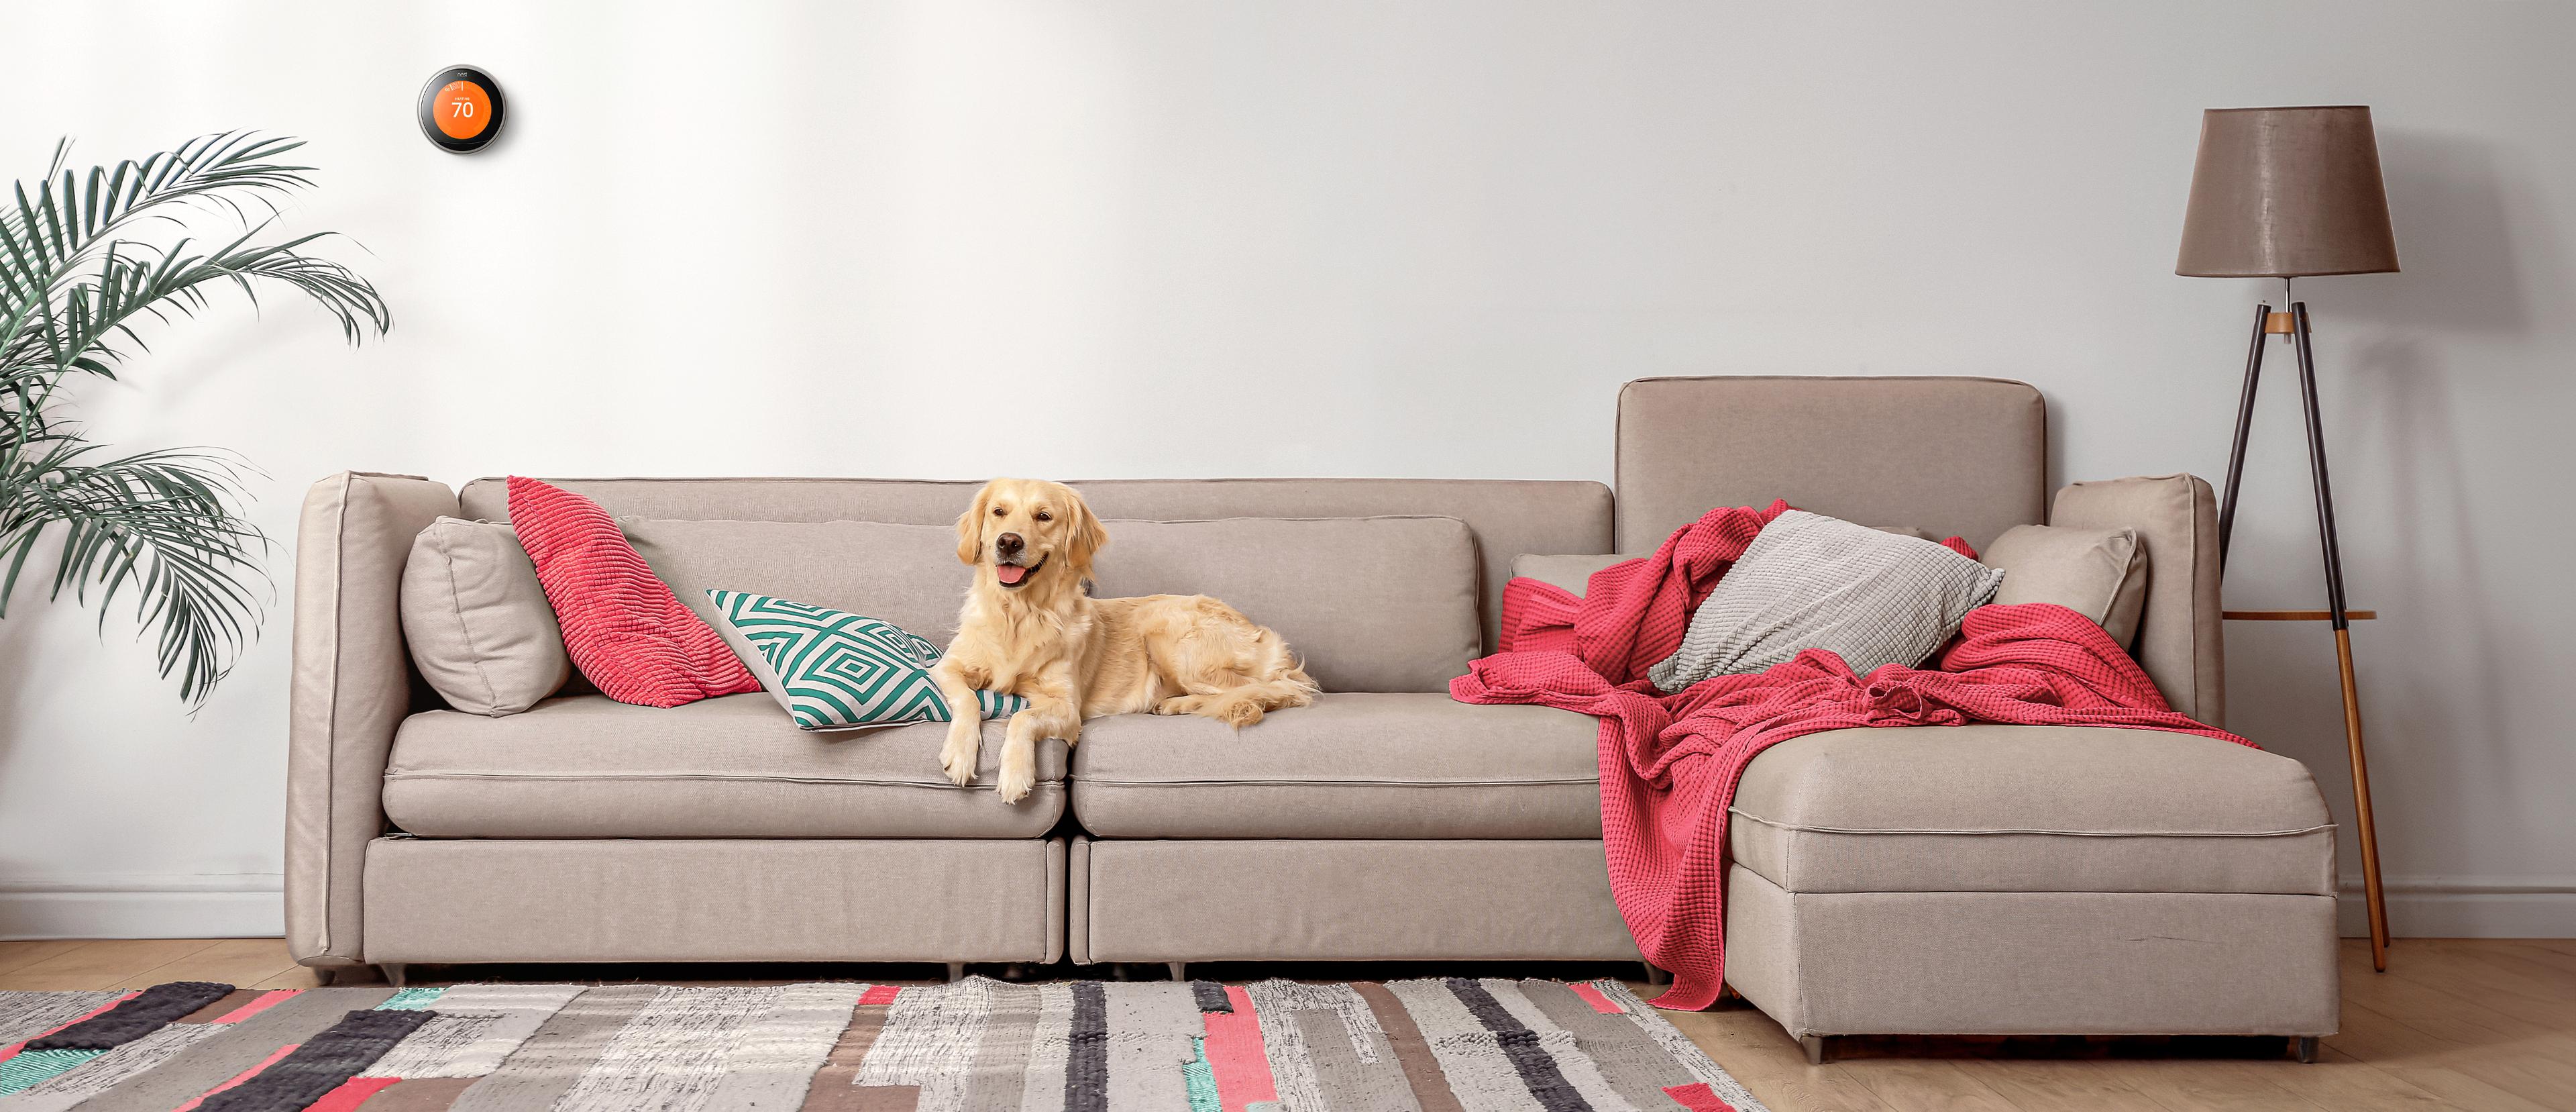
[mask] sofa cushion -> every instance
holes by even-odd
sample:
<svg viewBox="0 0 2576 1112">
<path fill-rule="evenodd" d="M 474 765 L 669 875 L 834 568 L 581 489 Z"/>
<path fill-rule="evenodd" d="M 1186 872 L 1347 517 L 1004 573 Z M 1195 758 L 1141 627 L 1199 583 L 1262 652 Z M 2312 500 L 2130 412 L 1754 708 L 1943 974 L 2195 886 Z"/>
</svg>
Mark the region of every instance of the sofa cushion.
<svg viewBox="0 0 2576 1112">
<path fill-rule="evenodd" d="M 922 636 L 944 649 L 954 636 L 958 612 L 972 573 L 957 560 L 953 527 L 856 521 L 790 522 L 727 520 L 667 520 L 626 517 L 617 522 L 641 556 L 685 603 L 713 624 L 719 613 L 706 591 L 729 590 L 789 598 L 808 605 L 867 615 Z"/>
<path fill-rule="evenodd" d="M 1357 518 L 1240 518 L 1206 521 L 1108 521 L 1110 541 L 1094 563 L 1095 594 L 1109 598 L 1165 593 L 1211 595 L 1282 635 L 1323 690 L 1347 692 L 1441 692 L 1482 651 L 1477 611 L 1477 552 L 1475 536 L 1461 520 L 1442 516 L 1389 516 Z"/>
<path fill-rule="evenodd" d="M 2007 574 L 1992 600 L 1998 604 L 2050 603 L 2070 608 L 2103 628 L 2124 649 L 2132 646 L 2149 584 L 2150 569 L 2145 548 L 2133 529 L 2024 525 L 2006 531 L 1981 554 L 1982 562 Z"/>
<path fill-rule="evenodd" d="M 573 672 L 559 626 L 531 562 L 509 525 L 467 521 L 442 516 L 415 537 L 401 580 L 400 609 L 405 643 L 421 676 L 453 709 L 490 716 L 519 713 L 563 688 Z"/>
<path fill-rule="evenodd" d="M 1479 538 L 1483 635 L 1496 635 L 1502 591 L 1512 557 L 1523 552 L 1598 552 L 1610 548 L 1612 500 L 1610 487 L 1595 481 L 1341 479 L 1196 479 L 1076 480 L 1072 484 L 1104 520 L 1202 520 L 1250 515 L 1312 518 L 1434 513 L 1464 520 Z M 974 497 L 978 481 L 780 478 L 553 479 L 559 485 L 591 496 L 616 515 L 660 519 L 858 520 L 949 527 Z M 457 495 L 466 517 L 504 520 L 507 514 L 501 479 L 468 482 Z M 929 637 L 927 627 L 906 626 Z"/>
<path fill-rule="evenodd" d="M 2131 529 L 2145 553 L 2149 574 L 2131 653 L 2173 708 L 2209 725 L 2225 727 L 2224 657 L 2217 496 L 2207 482 L 2186 473 L 2069 484 L 2058 492 L 2048 522 L 2054 526 Z"/>
<path fill-rule="evenodd" d="M 1471 706 L 1428 693 L 1327 693 L 1307 707 L 1277 711 L 1240 732 L 1196 716 L 1121 715 L 1090 720 L 1072 754 L 1073 808 L 1083 828 L 1110 838 L 1352 838 L 1597 839 L 1600 835 L 1595 718 L 1539 706 Z"/>
<path fill-rule="evenodd" d="M 2211 738 L 2146 730 L 1978 724 L 1958 727 L 1870 728 L 1827 731 L 1783 742 L 1759 754 L 1747 768 L 1734 797 L 1729 832 L 1730 853 L 1737 861 L 1788 892 L 2003 891 L 2217 892 L 2327 895 L 2335 891 L 2333 826 L 2308 769 L 2298 760 Z"/>
<path fill-rule="evenodd" d="M 868 731 L 809 733 L 798 729 L 766 693 L 715 698 L 666 710 L 628 706 L 597 696 L 551 699 L 522 714 L 495 719 L 445 710 L 413 714 L 398 728 L 387 768 L 382 806 L 403 830 L 423 837 L 542 838 L 869 837 L 1038 838 L 1052 828 L 1063 811 L 1064 746 L 1049 739 L 1038 750 L 1038 784 L 1026 802 L 1007 805 L 992 790 L 1004 723 L 988 721 L 976 782 L 964 789 L 947 782 L 937 761 L 947 724 L 925 723 Z"/>
<path fill-rule="evenodd" d="M 2044 520 L 2049 451 L 2046 404 L 2039 390 L 2025 383 L 1968 377 L 1866 377 L 1750 376 L 1642 379 L 1626 383 L 1619 395 L 1615 452 L 1616 549 L 1647 551 L 1715 506 L 1760 506 L 1780 498 L 1799 508 L 1851 521 L 1906 522 L 1980 547 L 2013 525 Z"/>
<path fill-rule="evenodd" d="M 1212 595 L 1282 634 L 1325 690 L 1440 692 L 1482 650 L 1477 611 L 1477 551 L 1473 534 L 1454 517 L 1387 517 L 1290 519 L 1249 518 L 1179 522 L 1113 520 L 1093 574 L 1096 596 L 1113 597 L 1163 593 Z M 953 527 L 856 522 L 779 522 L 629 519 L 619 521 L 635 548 L 690 606 L 714 621 L 708 588 L 767 594 L 886 620 L 945 648 L 972 573 L 957 560 Z"/>
<path fill-rule="evenodd" d="M 1587 594 L 1590 576 L 1613 565 L 1642 557 L 1638 554 L 1622 554 L 1588 555 L 1525 554 L 1515 557 L 1512 563 L 1512 577 L 1534 579 L 1555 586 L 1579 597 Z"/>
</svg>

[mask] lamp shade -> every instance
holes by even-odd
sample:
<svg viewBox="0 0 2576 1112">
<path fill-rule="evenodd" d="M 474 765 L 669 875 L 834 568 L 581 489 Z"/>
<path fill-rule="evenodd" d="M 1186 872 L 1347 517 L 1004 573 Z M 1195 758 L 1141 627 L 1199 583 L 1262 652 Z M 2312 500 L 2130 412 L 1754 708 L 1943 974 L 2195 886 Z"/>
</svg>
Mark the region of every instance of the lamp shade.
<svg viewBox="0 0 2576 1112">
<path fill-rule="evenodd" d="M 2394 272 L 2399 266 L 2368 106 L 2322 106 L 2206 110 L 2183 231 L 2177 274 L 2206 277 L 2279 277 Z"/>
</svg>

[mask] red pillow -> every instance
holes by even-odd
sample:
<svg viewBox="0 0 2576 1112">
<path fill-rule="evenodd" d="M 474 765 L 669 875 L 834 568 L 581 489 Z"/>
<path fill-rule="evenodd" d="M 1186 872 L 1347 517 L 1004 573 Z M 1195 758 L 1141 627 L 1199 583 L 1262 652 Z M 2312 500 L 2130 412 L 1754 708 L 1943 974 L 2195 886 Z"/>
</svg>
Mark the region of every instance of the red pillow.
<svg viewBox="0 0 2576 1112">
<path fill-rule="evenodd" d="M 713 629 L 679 601 L 637 553 L 607 513 L 593 500 L 533 479 L 512 476 L 507 479 L 511 522 L 532 563 L 559 622 L 571 661 L 612 700 L 639 705 L 668 708 L 714 696 L 760 691 L 760 685 Z"/>
</svg>

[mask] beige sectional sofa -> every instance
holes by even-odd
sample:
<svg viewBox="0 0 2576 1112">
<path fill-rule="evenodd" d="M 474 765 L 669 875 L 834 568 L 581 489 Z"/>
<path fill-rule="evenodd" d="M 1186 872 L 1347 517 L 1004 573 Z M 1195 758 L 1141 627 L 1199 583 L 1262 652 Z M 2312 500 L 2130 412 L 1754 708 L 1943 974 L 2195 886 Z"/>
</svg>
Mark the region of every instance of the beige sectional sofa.
<svg viewBox="0 0 2576 1112">
<path fill-rule="evenodd" d="M 2047 504 L 2046 408 L 2030 386 L 1984 379 L 1726 378 L 1633 382 L 1620 397 L 1617 499 L 1600 483 L 1396 479 L 1107 481 L 1076 484 L 1112 530 L 1098 575 L 1102 594 L 1210 590 L 1284 633 L 1329 692 L 1237 735 L 1205 719 L 1122 716 L 1087 723 L 1080 746 L 1042 751 L 1039 789 L 1017 806 L 988 791 L 1000 724 L 991 722 L 977 786 L 960 790 L 940 775 L 938 723 L 853 734 L 802 734 L 760 693 L 654 711 L 571 689 L 525 713 L 491 718 L 445 709 L 410 668 L 396 601 L 413 537 L 438 516 L 507 520 L 504 485 L 347 472 L 313 488 L 298 537 L 287 894 L 289 947 L 314 968 L 512 961 L 793 960 L 1082 963 L 1340 959 L 1637 959 L 1604 877 L 1592 719 L 1546 708 L 1455 704 L 1442 682 L 1492 645 L 1504 583 L 1523 557 L 1643 551 L 1712 505 L 1768 501 L 1986 543 L 2011 525 L 2049 521 L 2132 526 L 2150 549 L 2151 579 L 2136 655 L 2178 710 L 2223 719 L 2213 522 L 2207 485 L 2185 476 L 2069 486 Z M 2332 1033 L 2336 1022 L 2333 837 L 2319 794 L 2297 761 L 2201 738 L 2137 731 L 1981 726 L 1950 730 L 1842 730 L 1784 743 L 1754 761 L 1736 801 L 1729 886 L 1729 983 L 1821 1053 L 1823 1036 L 1860 1033 Z M 551 479 L 606 506 L 686 602 L 710 587 L 756 591 L 881 616 L 944 644 L 965 579 L 946 534 L 973 483 L 825 479 Z"/>
</svg>

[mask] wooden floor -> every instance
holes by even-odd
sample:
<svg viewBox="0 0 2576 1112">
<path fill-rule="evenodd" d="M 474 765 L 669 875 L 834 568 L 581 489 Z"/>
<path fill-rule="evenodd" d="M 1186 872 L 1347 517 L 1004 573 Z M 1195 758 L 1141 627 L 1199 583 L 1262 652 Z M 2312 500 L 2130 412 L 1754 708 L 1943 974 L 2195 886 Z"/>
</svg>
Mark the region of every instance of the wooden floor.
<svg viewBox="0 0 2576 1112">
<path fill-rule="evenodd" d="M 2480 1112 L 2565 1112 L 2576 1107 L 2576 940 L 2408 940 L 2392 949 L 2389 973 L 2373 974 L 2361 943 L 2346 943 L 2342 1033 L 2326 1039 L 2323 1060 L 2310 1066 L 2261 1055 L 2278 1049 L 2253 1040 L 1845 1040 L 1831 1065 L 1808 1067 L 1799 1046 L 1763 1014 L 1739 1004 L 1709 1013 L 1667 1013 L 1681 1029 L 1777 1112 L 1982 1112 L 2099 1109 L 2109 1112 L 2197 1112 L 2208 1109 L 2375 1110 L 2465 1109 Z M 0 942 L 0 990 L 57 990 L 138 987 L 175 980 L 213 980 L 247 987 L 292 988 L 315 984 L 275 939 Z"/>
</svg>

